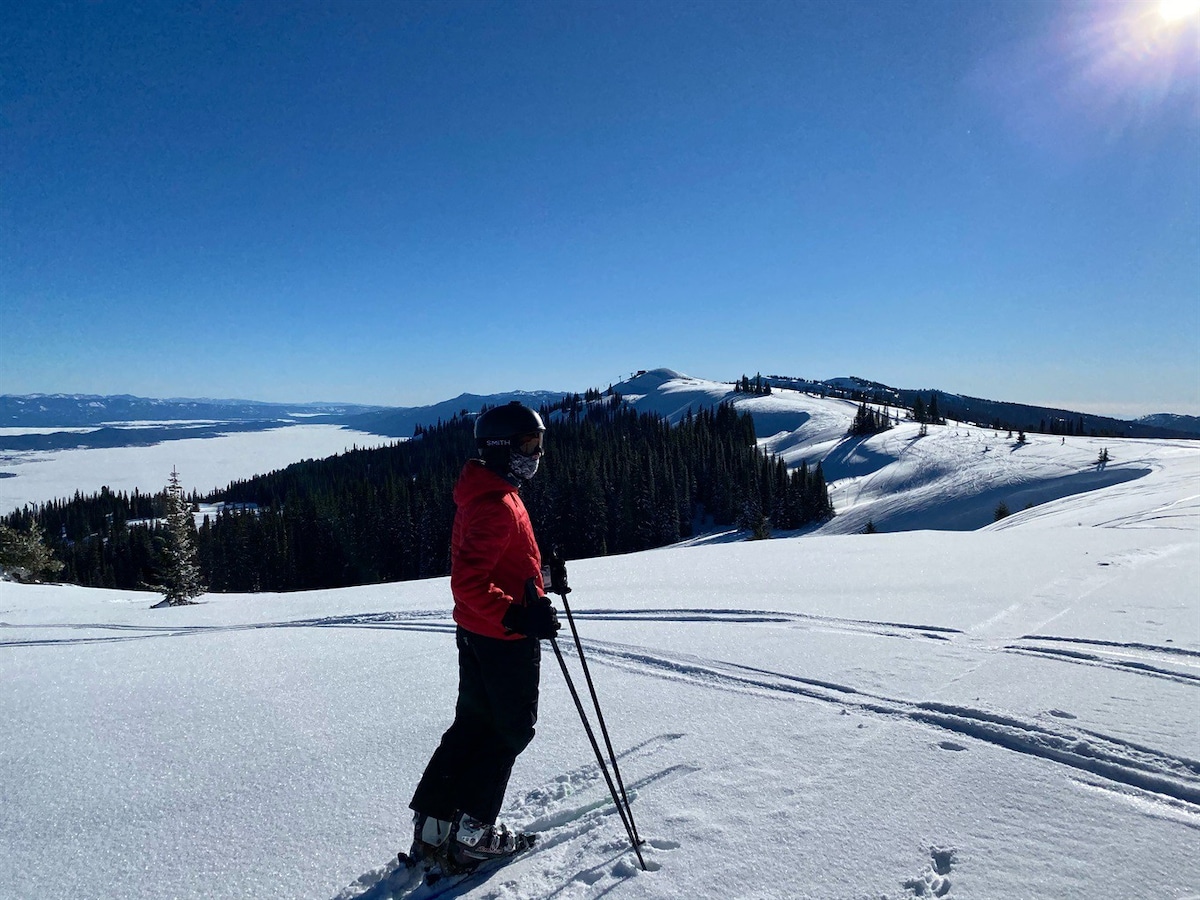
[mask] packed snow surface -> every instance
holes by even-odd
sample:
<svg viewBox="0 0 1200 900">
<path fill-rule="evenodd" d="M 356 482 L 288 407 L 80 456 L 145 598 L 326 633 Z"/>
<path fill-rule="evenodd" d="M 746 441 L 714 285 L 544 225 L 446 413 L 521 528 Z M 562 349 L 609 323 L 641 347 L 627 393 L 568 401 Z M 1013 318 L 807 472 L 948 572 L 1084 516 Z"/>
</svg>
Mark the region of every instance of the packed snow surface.
<svg viewBox="0 0 1200 900">
<path fill-rule="evenodd" d="M 640 871 L 549 646 L 544 652 L 539 736 L 517 762 L 503 817 L 543 836 L 537 850 L 488 876 L 452 886 L 440 896 L 482 898 L 1030 898 L 1184 898 L 1200 894 L 1200 446 L 1181 442 L 1031 438 L 1024 447 L 984 429 L 944 426 L 921 438 L 909 424 L 849 446 L 835 401 L 785 395 L 741 400 L 781 419 L 758 434 L 778 452 L 839 465 L 840 516 L 817 534 L 752 543 L 733 538 L 570 564 L 571 603 L 628 788 L 649 871 Z M 395 851 L 408 848 L 410 793 L 453 712 L 456 674 L 448 581 L 435 580 L 286 595 L 207 595 L 199 606 L 151 611 L 156 595 L 0 582 L 0 898 L 386 898 Z M 950 519 L 990 511 L 999 497 L 1015 514 L 982 529 Z M 582 689 L 576 654 L 564 631 L 563 655 Z M 884 533 L 860 535 L 856 517 L 870 516 Z M 1114 461 L 1095 463 L 1101 445 Z"/>
</svg>

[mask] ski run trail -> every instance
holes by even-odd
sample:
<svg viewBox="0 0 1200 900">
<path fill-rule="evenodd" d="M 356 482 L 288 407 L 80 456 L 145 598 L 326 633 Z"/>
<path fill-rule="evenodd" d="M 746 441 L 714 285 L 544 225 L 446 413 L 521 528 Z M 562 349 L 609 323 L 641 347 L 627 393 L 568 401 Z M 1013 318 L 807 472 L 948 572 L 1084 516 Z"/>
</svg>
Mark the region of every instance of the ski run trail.
<svg viewBox="0 0 1200 900">
<path fill-rule="evenodd" d="M 570 563 L 571 603 L 632 804 L 648 870 L 641 871 L 550 649 L 544 649 L 539 734 L 516 764 L 502 819 L 539 835 L 537 847 L 506 865 L 428 885 L 396 867 L 396 853 L 409 847 L 411 790 L 453 712 L 456 667 L 447 579 L 285 595 L 208 595 L 195 607 L 151 611 L 154 594 L 0 582 L 0 898 L 311 898 L 315 900 L 664 898 L 869 900 L 916 898 L 1200 898 L 1200 443 L 1031 436 L 1025 446 L 978 426 L 902 426 L 865 440 L 844 437 L 854 404 L 781 392 L 737 401 L 755 414 L 761 443 L 793 462 L 824 460 L 838 517 L 813 532 L 751 543 L 736 533 L 712 533 L 664 550 Z M 673 417 L 729 387 L 659 370 L 626 387 L 632 403 Z M 574 645 L 565 629 L 558 642 L 588 705 Z M 999 499 L 1015 514 L 989 525 Z"/>
</svg>

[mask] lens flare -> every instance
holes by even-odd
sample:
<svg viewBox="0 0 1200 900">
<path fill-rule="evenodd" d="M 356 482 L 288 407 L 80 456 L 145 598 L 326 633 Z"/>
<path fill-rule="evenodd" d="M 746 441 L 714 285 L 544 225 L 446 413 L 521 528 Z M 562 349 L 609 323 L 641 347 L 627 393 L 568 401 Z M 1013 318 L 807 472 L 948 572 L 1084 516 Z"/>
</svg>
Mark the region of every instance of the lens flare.
<svg viewBox="0 0 1200 900">
<path fill-rule="evenodd" d="M 1017 139 L 1067 166 L 1089 157 L 1107 153 L 1123 141 L 1150 140 L 1178 129 L 1194 129 L 1200 118 L 1200 0 L 1081 0 L 1060 6 L 1038 28 L 1009 44 L 1000 44 L 979 63 L 971 76 L 974 84 L 989 97 Z"/>
<path fill-rule="evenodd" d="M 1159 14 L 1166 23 L 1173 23 L 1194 15 L 1200 14 L 1200 0 L 1161 0 L 1158 8 Z"/>
</svg>

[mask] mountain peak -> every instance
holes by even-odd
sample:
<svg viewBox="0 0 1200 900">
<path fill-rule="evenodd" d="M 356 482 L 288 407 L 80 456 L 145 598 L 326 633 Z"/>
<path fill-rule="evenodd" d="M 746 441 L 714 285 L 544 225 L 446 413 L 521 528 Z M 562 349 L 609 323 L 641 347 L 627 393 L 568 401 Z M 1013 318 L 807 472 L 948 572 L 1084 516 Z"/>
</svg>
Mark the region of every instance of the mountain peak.
<svg viewBox="0 0 1200 900">
<path fill-rule="evenodd" d="M 666 367 L 639 371 L 634 376 L 614 386 L 614 390 L 623 394 L 642 394 L 656 390 L 667 382 L 687 378 L 688 376 Z"/>
</svg>

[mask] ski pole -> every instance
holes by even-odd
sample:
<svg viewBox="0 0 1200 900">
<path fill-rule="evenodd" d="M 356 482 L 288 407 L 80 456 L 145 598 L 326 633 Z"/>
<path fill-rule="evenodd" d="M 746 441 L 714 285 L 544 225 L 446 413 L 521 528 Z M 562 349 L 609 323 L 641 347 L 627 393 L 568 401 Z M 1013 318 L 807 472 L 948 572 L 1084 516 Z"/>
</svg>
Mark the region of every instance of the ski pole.
<svg viewBox="0 0 1200 900">
<path fill-rule="evenodd" d="M 550 591 L 559 595 L 562 601 L 593 704 L 621 795 L 627 811 L 632 831 L 632 837 L 638 844 L 643 843 L 638 833 L 631 807 L 619 768 L 617 757 L 613 747 L 586 659 L 577 627 L 566 596 L 570 592 L 565 563 L 557 549 L 553 548 L 549 559 Z"/>
<path fill-rule="evenodd" d="M 628 807 L 628 799 L 623 803 L 614 784 L 577 690 L 559 646 L 556 637 L 550 637 L 550 642 L 586 733 L 619 815 L 643 871 L 648 871 L 640 849 L 641 841 L 632 825 L 632 814 Z M 531 578 L 526 583 L 526 598 L 528 602 L 539 595 L 535 579 Z"/>
<path fill-rule="evenodd" d="M 606 725 L 575 622 L 565 593 L 559 593 L 573 636 L 575 645 L 605 743 L 624 805 L 627 811 L 632 832 L 631 837 L 638 844 L 642 843 L 636 827 L 630 804 L 619 768 L 617 758 Z"/>
<path fill-rule="evenodd" d="M 592 747 L 595 755 L 630 841 L 643 871 L 648 870 L 640 849 L 640 842 L 636 837 L 625 807 L 622 803 L 607 767 L 598 743 L 564 659 L 556 638 L 551 638 L 550 641 Z"/>
</svg>

